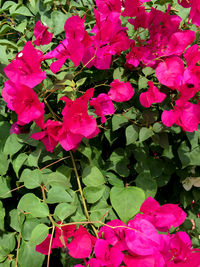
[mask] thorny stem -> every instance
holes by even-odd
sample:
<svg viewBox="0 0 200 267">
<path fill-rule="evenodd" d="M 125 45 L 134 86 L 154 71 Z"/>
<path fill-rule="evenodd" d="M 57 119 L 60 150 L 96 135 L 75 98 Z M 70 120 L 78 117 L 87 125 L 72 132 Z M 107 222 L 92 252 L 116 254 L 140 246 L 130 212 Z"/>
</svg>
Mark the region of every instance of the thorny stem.
<svg viewBox="0 0 200 267">
<path fill-rule="evenodd" d="M 18 240 L 17 251 L 16 256 L 15 267 L 17 267 L 18 261 L 18 257 L 20 245 L 21 239 L 21 233 L 19 233 Z"/>
<path fill-rule="evenodd" d="M 8 194 L 21 188 L 25 186 L 23 185 L 20 186 L 11 190 L 0 196 L 0 198 L 1 198 Z"/>
<path fill-rule="evenodd" d="M 67 157 L 64 157 L 46 166 L 40 169 L 40 171 L 41 171 L 59 162 L 68 158 L 69 158 L 69 156 L 65 156 Z"/>
<path fill-rule="evenodd" d="M 51 245 L 52 246 L 53 237 L 55 229 L 55 224 L 53 224 L 53 226 L 51 236 L 49 247 L 48 253 L 47 266 L 48 267 L 49 267 L 50 261 Z"/>
<path fill-rule="evenodd" d="M 76 166 L 75 161 L 73 155 L 71 151 L 69 151 L 72 162 L 74 169 L 75 175 L 77 180 L 79 191 L 81 196 L 84 209 L 85 214 L 88 221 L 90 221 L 90 218 L 89 213 L 87 209 L 86 201 L 84 197 L 82 188 L 80 180 Z M 98 238 L 98 234 L 96 228 L 95 229 L 94 225 L 91 225 L 92 228 L 97 238 Z"/>
<path fill-rule="evenodd" d="M 58 119 L 61 120 L 59 116 L 54 113 L 54 112 L 45 98 L 44 97 L 44 102 L 47 106 L 55 121 L 56 120 L 57 122 Z"/>
</svg>

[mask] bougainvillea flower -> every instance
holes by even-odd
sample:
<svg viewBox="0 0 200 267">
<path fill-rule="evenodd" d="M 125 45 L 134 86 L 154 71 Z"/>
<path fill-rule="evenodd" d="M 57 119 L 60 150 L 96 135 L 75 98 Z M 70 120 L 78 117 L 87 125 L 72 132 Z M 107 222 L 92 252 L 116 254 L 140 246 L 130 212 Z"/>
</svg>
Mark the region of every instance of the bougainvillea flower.
<svg viewBox="0 0 200 267">
<path fill-rule="evenodd" d="M 134 219 L 129 221 L 127 225 L 128 227 L 133 229 L 126 229 L 126 232 L 125 241 L 129 251 L 132 253 L 139 255 L 151 255 L 155 253 L 155 252 L 159 250 L 161 240 L 159 235 L 157 232 L 155 227 L 148 221 L 139 217 L 135 217 Z"/>
<path fill-rule="evenodd" d="M 186 50 L 185 54 L 184 52 L 184 57 L 187 63 L 187 66 L 192 67 L 194 67 L 199 60 L 200 62 L 200 55 L 199 46 L 196 44 L 191 46 Z"/>
<path fill-rule="evenodd" d="M 120 266 L 121 263 L 124 257 L 124 255 L 118 248 L 114 247 L 111 247 L 109 250 L 109 244 L 106 240 L 100 239 L 99 238 L 96 242 L 94 249 L 95 255 L 97 259 L 101 262 L 101 266 L 112 266 L 116 267 Z"/>
<path fill-rule="evenodd" d="M 52 238 L 52 243 L 50 253 L 52 253 L 52 249 L 62 247 L 64 246 L 65 248 L 68 243 L 68 238 L 73 236 L 75 232 L 76 228 L 76 225 L 67 225 L 63 226 L 61 225 L 59 229 L 56 225 L 55 230 L 55 237 Z M 49 251 L 50 242 L 51 238 L 51 234 L 48 234 L 48 235 L 44 241 L 38 245 L 36 247 L 36 251 L 37 251 L 45 255 L 48 255 Z M 57 224 L 60 224 L 60 222 L 57 222 Z"/>
<path fill-rule="evenodd" d="M 184 72 L 184 64 L 182 60 L 178 57 L 174 56 L 169 58 L 168 58 L 163 62 L 159 63 L 159 64 L 156 69 L 156 75 L 160 83 L 169 87 L 175 88 L 176 87 L 179 80 L 182 76 Z"/>
<path fill-rule="evenodd" d="M 4 70 L 8 78 L 14 83 L 18 83 L 23 84 L 32 88 L 37 85 L 43 80 L 47 77 L 45 72 L 41 70 L 41 66 L 42 54 L 35 49 L 30 41 L 28 41 L 25 45 L 22 51 L 18 53 L 16 57 L 9 65 L 4 68 Z"/>
<path fill-rule="evenodd" d="M 30 123 L 30 122 L 35 120 L 39 125 L 38 126 L 42 128 L 44 126 L 42 126 L 44 118 L 44 104 L 40 102 L 37 95 L 33 90 L 33 89 L 27 86 L 20 84 L 16 84 L 12 83 L 9 79 L 9 81 L 5 82 L 5 87 L 4 87 L 2 92 L 2 96 L 7 103 L 7 105 L 11 110 L 15 111 L 18 116 L 18 119 L 17 124 L 22 125 Z"/>
<path fill-rule="evenodd" d="M 141 1 L 139 0 L 131 1 L 133 0 L 125 0 L 124 7 L 125 5 L 125 8 L 123 12 L 122 11 L 122 16 L 126 16 L 133 17 L 137 16 L 138 14 L 144 12 L 144 8 L 145 7 L 141 6 Z M 147 1 L 142 1 L 145 2 L 149 2 Z"/>
<path fill-rule="evenodd" d="M 121 251 L 126 249 L 126 246 L 124 240 L 125 233 L 124 232 L 125 228 L 121 227 L 123 226 L 127 226 L 120 220 L 116 219 L 107 223 L 107 226 L 102 226 L 98 234 L 100 238 L 102 238 L 107 241 L 110 245 L 120 248 Z M 113 226 L 114 228 L 114 229 L 112 228 Z M 120 227 L 117 227 L 118 226 Z"/>
<path fill-rule="evenodd" d="M 105 123 L 106 120 L 105 115 L 110 115 L 114 113 L 115 111 L 114 106 L 111 100 L 107 94 L 102 93 L 97 96 L 97 98 L 92 98 L 89 103 L 90 105 L 94 107 L 96 115 L 97 115 L 101 117 L 101 123 Z"/>
<path fill-rule="evenodd" d="M 166 95 L 158 90 L 159 89 L 155 86 L 154 85 L 152 81 L 150 81 L 146 83 L 150 86 L 149 87 L 147 91 L 140 94 L 140 102 L 143 106 L 147 108 L 151 106 L 152 103 L 160 103 L 165 99 Z"/>
<path fill-rule="evenodd" d="M 44 59 L 48 59 L 55 58 L 58 60 L 51 64 L 50 68 L 54 74 L 55 73 L 58 72 L 67 59 L 69 59 L 73 62 L 75 66 L 78 66 L 82 60 L 83 57 L 85 52 L 91 44 L 91 40 L 87 32 L 84 28 L 84 20 L 82 19 L 78 16 L 75 16 L 68 18 L 64 25 L 65 31 L 66 39 L 60 42 L 60 44 L 52 51 L 48 53 L 44 56 Z"/>
<path fill-rule="evenodd" d="M 124 260 L 123 260 L 127 267 L 131 266 L 144 267 L 149 267 L 153 266 L 154 267 L 165 267 L 166 265 L 165 261 L 161 253 L 157 252 L 156 252 L 152 255 L 145 256 L 131 255 L 129 254 L 124 256 Z"/>
<path fill-rule="evenodd" d="M 93 247 L 96 242 L 96 238 L 90 234 L 88 232 L 84 227 L 80 225 L 78 229 L 75 232 L 74 236 L 72 240 L 67 246 L 67 247 L 69 250 L 69 255 L 70 255 L 74 258 L 87 258 L 90 256 Z"/>
<path fill-rule="evenodd" d="M 159 204 L 156 200 L 151 197 L 148 197 L 143 203 L 141 206 L 140 210 L 144 215 L 148 215 L 148 219 L 156 228 L 157 229 L 161 231 L 166 231 L 170 230 L 171 226 L 176 227 L 180 226 L 184 221 L 187 215 L 178 205 L 172 204 L 165 204 L 161 206 Z M 144 218 L 147 219 L 147 217 Z"/>
<path fill-rule="evenodd" d="M 178 3 L 185 8 L 187 8 L 191 7 L 191 4 L 192 0 L 178 0 Z"/>
<path fill-rule="evenodd" d="M 193 104 L 189 102 L 187 102 L 182 106 L 175 106 L 173 110 L 168 110 L 170 111 L 165 110 L 162 114 L 161 118 L 164 125 L 168 126 L 166 127 L 170 127 L 174 124 L 176 124 L 178 125 L 185 131 L 191 132 L 199 130 L 198 129 L 198 125 L 200 121 L 200 105 L 196 104 Z"/>
<path fill-rule="evenodd" d="M 200 4 L 199 0 L 192 0 L 191 3 L 191 8 L 189 16 L 189 20 L 191 20 L 193 24 L 194 24 L 199 27 L 200 25 Z"/>
<path fill-rule="evenodd" d="M 62 147 L 66 150 L 76 149 L 80 143 L 83 137 L 90 139 L 98 134 L 99 130 L 97 126 L 96 119 L 88 115 L 88 104 L 89 100 L 93 95 L 94 89 L 92 88 L 87 90 L 83 96 L 73 101 L 66 97 L 62 97 L 61 100 L 65 101 L 66 105 L 62 112 L 63 118 L 63 123 L 62 127 L 59 132 L 59 140 Z"/>
<path fill-rule="evenodd" d="M 183 30 L 185 31 L 181 31 L 173 33 L 170 38 L 166 49 L 164 53 L 167 55 L 180 55 L 184 52 L 188 45 L 190 45 L 195 39 L 195 32 L 193 31 L 187 30 Z"/>
<path fill-rule="evenodd" d="M 96 4 L 99 11 L 105 15 L 109 15 L 112 11 L 113 12 L 121 13 L 121 1 L 119 0 L 96 0 Z"/>
<path fill-rule="evenodd" d="M 61 122 L 48 120 L 44 125 L 43 130 L 44 128 L 44 131 L 36 133 L 35 133 L 30 137 L 37 140 L 41 140 L 45 146 L 47 151 L 53 152 L 53 150 L 57 145 L 59 141 L 58 137 L 58 133 L 62 126 L 62 124 Z"/>
<path fill-rule="evenodd" d="M 130 100 L 134 94 L 134 91 L 130 83 L 128 82 L 122 82 L 117 79 L 115 79 L 110 85 L 111 87 L 108 93 L 108 95 L 113 101 L 118 102 L 122 102 Z"/>
<path fill-rule="evenodd" d="M 48 27 L 44 26 L 39 19 L 35 25 L 34 31 L 35 41 L 32 42 L 37 46 L 44 45 L 50 44 L 49 43 L 51 42 L 53 35 L 52 33 L 48 32 Z"/>
<path fill-rule="evenodd" d="M 36 251 L 41 253 L 45 255 L 48 255 L 49 251 L 50 242 L 51 238 L 51 234 L 48 234 L 47 238 L 41 243 L 38 245 L 36 245 Z M 51 250 L 50 248 L 50 253 L 52 253 L 52 249 L 55 248 L 56 248 L 53 243 L 52 241 Z"/>
</svg>

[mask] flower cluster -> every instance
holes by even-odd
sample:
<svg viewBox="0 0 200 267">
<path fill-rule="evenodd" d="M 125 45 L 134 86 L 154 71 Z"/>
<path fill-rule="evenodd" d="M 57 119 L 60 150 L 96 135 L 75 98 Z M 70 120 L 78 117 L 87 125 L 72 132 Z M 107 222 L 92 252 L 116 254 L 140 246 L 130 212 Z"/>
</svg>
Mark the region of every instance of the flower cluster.
<svg viewBox="0 0 200 267">
<path fill-rule="evenodd" d="M 93 237 L 82 225 L 77 230 L 75 225 L 63 225 L 58 223 L 60 227 L 56 227 L 55 235 L 50 243 L 51 236 L 50 233 L 42 243 L 36 246 L 36 251 L 47 255 L 51 244 L 50 253 L 54 248 L 63 247 L 67 247 L 69 255 L 75 258 L 84 259 L 85 265 L 78 264 L 76 267 L 82 267 L 86 266 L 95 267 L 108 266 L 106 267 L 131 266 L 157 266 L 161 267 L 170 266 L 199 266 L 200 263 L 199 250 L 191 248 L 191 242 L 189 237 L 186 233 L 181 231 L 170 234 L 170 228 L 179 226 L 184 222 L 186 215 L 184 211 L 177 205 L 171 204 L 167 204 L 160 206 L 157 201 L 150 197 L 142 204 L 138 214 L 126 224 L 117 219 L 109 222 L 99 229 L 98 238 Z M 96 256 L 91 258 L 91 254 Z M 71 242 L 67 239 L 72 238 Z"/>
<path fill-rule="evenodd" d="M 130 100 L 135 92 L 130 83 L 117 80 L 111 81 L 109 94 L 102 93 L 93 99 L 94 89 L 89 89 L 82 97 L 72 100 L 66 97 L 61 98 L 66 104 L 62 114 L 63 118 L 59 121 L 48 120 L 44 122 L 45 104 L 41 103 L 34 88 L 46 78 L 46 72 L 41 69 L 41 62 L 50 59 L 57 59 L 49 66 L 53 73 L 58 72 L 66 61 L 71 60 L 77 66 L 82 63 L 87 68 L 94 66 L 98 69 L 109 69 L 114 55 L 120 55 L 122 51 L 130 49 L 126 57 L 126 66 L 130 68 L 140 65 L 154 68 L 156 76 L 160 84 L 168 88 L 169 95 L 173 96 L 171 102 L 173 109 L 164 111 L 161 118 L 163 123 L 169 127 L 175 124 L 181 126 L 183 130 L 191 132 L 197 130 L 200 119 L 200 102 L 189 102 L 194 99 L 199 99 L 196 96 L 200 89 L 199 67 L 200 53 L 197 45 L 192 45 L 184 53 L 185 49 L 195 40 L 195 31 L 179 29 L 181 20 L 179 16 L 170 14 L 170 6 L 165 13 L 152 7 L 150 12 L 146 12 L 143 3 L 149 1 L 134 1 L 126 0 L 123 7 L 120 0 L 99 0 L 95 2 L 98 9 L 94 9 L 95 20 L 96 24 L 89 33 L 85 30 L 84 19 L 77 16 L 69 17 L 64 25 L 65 39 L 53 50 L 44 55 L 40 50 L 34 48 L 33 44 L 29 41 L 25 44 L 24 48 L 4 70 L 9 79 L 5 84 L 2 95 L 9 109 L 15 111 L 18 117 L 17 125 L 22 126 L 33 121 L 41 128 L 42 132 L 33 134 L 32 137 L 43 142 L 47 150 L 52 152 L 59 142 L 65 150 L 76 149 L 83 138 L 92 138 L 100 132 L 95 118 L 88 114 L 88 105 L 93 107 L 97 116 L 101 117 L 101 123 L 105 123 L 107 115 L 113 114 L 115 110 L 112 101 L 120 102 Z M 167 97 L 149 80 L 149 89 L 140 95 L 140 102 L 145 107 L 150 107 L 152 103 L 160 103 Z M 127 20 L 133 25 L 134 29 L 143 28 L 148 31 L 150 37 L 146 40 L 142 40 L 138 36 L 135 41 L 128 37 L 126 27 L 122 27 L 120 16 L 136 18 Z M 52 40 L 52 34 L 39 20 L 34 29 L 35 41 L 33 42 L 36 46 L 47 44 Z M 194 8 L 198 6 L 196 2 L 178 1 L 182 6 L 191 6 L 190 18 L 196 22 L 197 13 L 194 14 Z"/>
<path fill-rule="evenodd" d="M 110 85 L 110 89 L 108 94 L 100 94 L 95 98 L 93 98 L 94 90 L 93 88 L 88 89 L 82 96 L 73 100 L 63 96 L 60 100 L 65 101 L 65 106 L 62 112 L 62 121 L 58 121 L 50 120 L 44 121 L 45 107 L 44 103 L 41 103 L 34 89 L 39 83 L 46 79 L 46 73 L 41 68 L 41 62 L 50 58 L 56 58 L 57 60 L 51 64 L 50 68 L 53 72 L 57 72 L 68 58 L 72 60 L 75 66 L 79 65 L 82 60 L 84 63 L 84 55 L 91 55 L 91 51 L 86 53 L 86 49 L 91 49 L 91 43 L 95 43 L 97 47 L 95 49 L 99 55 L 98 63 L 93 64 L 101 69 L 100 65 L 109 66 L 113 52 L 120 50 L 120 44 L 117 45 L 116 41 L 112 40 L 112 44 L 109 48 L 112 52 L 109 56 L 109 64 L 103 59 L 105 46 L 106 41 L 101 43 L 100 37 L 92 39 L 85 30 L 83 21 L 79 16 L 75 16 L 68 19 L 65 24 L 65 29 L 66 39 L 61 42 L 54 50 L 44 55 L 40 50 L 36 50 L 30 40 L 26 43 L 24 49 L 18 53 L 16 57 L 4 70 L 10 80 L 6 82 L 2 92 L 2 96 L 7 103 L 8 108 L 16 112 L 18 119 L 14 127 L 12 127 L 12 133 L 22 133 L 17 125 L 22 126 L 33 121 L 43 130 L 38 133 L 34 133 L 31 137 L 37 140 L 41 140 L 48 151 L 52 152 L 59 142 L 66 151 L 76 149 L 83 138 L 89 139 L 97 135 L 100 131 L 95 118 L 88 114 L 88 105 L 94 107 L 96 115 L 101 117 L 101 123 L 105 123 L 106 119 L 105 115 L 110 115 L 114 113 L 115 109 L 112 101 L 121 102 L 130 100 L 134 94 L 134 90 L 129 82 L 122 82 L 116 79 Z M 48 32 L 48 28 L 43 26 L 39 20 L 35 26 L 34 34 L 36 39 L 33 43 L 37 46 L 47 44 L 52 40 L 52 34 Z M 121 40 L 120 36 L 124 34 L 119 25 L 119 17 L 116 22 L 116 36 Z M 98 31 L 102 31 L 101 26 Z M 92 62 L 89 58 L 91 67 Z M 108 26 L 104 25 L 105 29 Z"/>
</svg>

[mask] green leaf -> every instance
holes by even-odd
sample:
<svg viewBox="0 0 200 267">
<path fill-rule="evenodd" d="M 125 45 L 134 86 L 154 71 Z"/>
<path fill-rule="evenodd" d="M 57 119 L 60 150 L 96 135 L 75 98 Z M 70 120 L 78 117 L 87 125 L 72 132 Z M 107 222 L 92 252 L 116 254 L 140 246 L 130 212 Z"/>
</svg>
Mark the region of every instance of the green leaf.
<svg viewBox="0 0 200 267">
<path fill-rule="evenodd" d="M 15 12 L 11 14 L 12 16 L 17 15 L 22 15 L 27 17 L 28 16 L 29 17 L 34 15 L 29 11 L 29 9 L 28 8 L 23 5 L 24 6 L 21 6 L 14 11 Z"/>
<path fill-rule="evenodd" d="M 137 126 L 133 125 L 129 125 L 126 129 L 126 133 L 125 131 L 126 137 L 126 145 L 128 145 L 134 143 L 138 138 L 139 134 L 138 134 L 139 132 L 139 128 Z"/>
<path fill-rule="evenodd" d="M 87 78 L 86 76 L 85 78 L 83 78 L 79 80 L 76 82 L 76 86 L 77 88 L 84 84 Z"/>
<path fill-rule="evenodd" d="M 24 211 L 25 212 L 32 213 L 30 214 L 34 217 L 45 217 L 49 215 L 49 211 L 48 207 L 46 203 L 42 203 L 39 198 L 34 195 L 35 194 L 29 193 L 27 194 L 25 194 L 20 200 L 18 204 L 18 209 L 20 209 Z"/>
<path fill-rule="evenodd" d="M 64 31 L 64 25 L 66 21 L 69 16 L 70 15 L 67 15 L 62 12 L 56 10 L 51 13 L 52 24 L 53 23 L 52 27 L 54 32 L 54 36 L 56 36 Z"/>
<path fill-rule="evenodd" d="M 25 163 L 28 157 L 29 156 L 25 153 L 22 153 L 18 155 L 17 158 L 14 159 L 12 163 L 13 164 L 13 168 L 18 178 L 19 176 L 19 172 L 21 168 Z"/>
<path fill-rule="evenodd" d="M 10 224 L 11 227 L 18 232 L 21 232 L 23 223 L 25 219 L 25 215 L 18 210 L 16 209 L 14 209 L 9 212 Z"/>
<path fill-rule="evenodd" d="M 24 145 L 18 141 L 18 138 L 16 134 L 12 134 L 7 138 L 4 148 L 4 153 L 7 155 L 11 155 L 11 156 L 18 152 L 22 147 Z"/>
<path fill-rule="evenodd" d="M 5 175 L 7 171 L 9 166 L 10 160 L 9 161 L 7 155 L 3 154 L 5 153 L 0 152 L 0 160 L 1 158 L 0 163 L 0 175 Z"/>
<path fill-rule="evenodd" d="M 149 81 L 146 77 L 140 76 L 139 80 L 138 81 L 138 89 L 140 90 L 144 88 L 147 88 L 148 84 L 146 83 Z"/>
<path fill-rule="evenodd" d="M 42 224 L 38 224 L 33 230 L 31 234 L 30 240 L 30 244 L 33 246 L 35 246 L 43 242 L 46 238 L 49 232 L 49 227 L 47 225 L 40 223 Z"/>
<path fill-rule="evenodd" d="M 146 67 L 142 69 L 142 73 L 143 72 L 145 76 L 148 76 L 154 73 L 156 71 L 150 67 Z"/>
<path fill-rule="evenodd" d="M 0 198 L 7 198 L 12 196 L 10 190 L 10 183 L 7 178 L 3 177 L 0 177 Z"/>
<path fill-rule="evenodd" d="M 117 79 L 121 81 L 123 81 L 123 77 L 122 79 L 124 72 L 124 68 L 120 67 L 119 67 L 115 69 L 114 68 L 113 77 L 114 80 Z"/>
<path fill-rule="evenodd" d="M 31 236 L 31 234 L 33 230 L 37 225 L 41 223 L 40 220 L 39 220 L 35 218 L 28 219 L 30 218 L 26 219 L 23 225 L 22 226 L 21 235 L 22 233 L 22 238 L 25 240 L 29 241 Z"/>
<path fill-rule="evenodd" d="M 1 235 L 0 236 L 0 248 L 1 248 L 3 248 L 6 252 L 7 250 L 7 255 L 14 250 L 16 243 L 15 237 L 15 233 L 11 233 L 5 234 L 5 233 Z M 1 249 L 0 249 L 0 253 L 1 253 Z"/>
<path fill-rule="evenodd" d="M 104 177 L 99 169 L 95 166 L 88 166 L 84 168 L 82 178 L 83 183 L 87 186 L 97 186 L 102 185 L 106 182 L 105 181 Z"/>
<path fill-rule="evenodd" d="M 126 156 L 123 149 L 119 148 L 114 151 L 113 152 L 110 157 L 109 159 L 109 163 L 108 170 L 110 170 L 114 171 L 119 175 L 123 177 L 127 177 L 130 173 L 130 171 L 127 166 L 129 164 L 129 160 Z"/>
<path fill-rule="evenodd" d="M 88 203 L 94 203 L 96 202 L 102 197 L 105 190 L 105 185 L 102 185 L 98 186 L 88 186 L 83 189 L 83 193 Z"/>
<path fill-rule="evenodd" d="M 24 20 L 14 28 L 16 31 L 23 33 L 25 32 L 27 24 L 27 20 L 26 19 Z"/>
<path fill-rule="evenodd" d="M 58 186 L 55 186 L 51 188 L 48 192 L 48 196 L 46 202 L 50 204 L 62 202 L 71 202 L 72 200 L 72 198 L 70 194 L 63 188 Z"/>
<path fill-rule="evenodd" d="M 143 126 L 140 130 L 139 135 L 139 141 L 142 142 L 146 140 L 152 136 L 153 135 L 153 131 L 151 129 L 144 127 Z"/>
<path fill-rule="evenodd" d="M 165 127 L 162 123 L 157 122 L 155 123 L 154 124 L 152 129 L 155 133 L 159 133 L 162 132 Z"/>
<path fill-rule="evenodd" d="M 3 204 L 0 200 L 0 231 L 4 231 L 4 223 L 5 211 L 5 207 L 4 209 Z"/>
<path fill-rule="evenodd" d="M 55 209 L 54 216 L 56 216 L 62 221 L 64 220 L 75 212 L 77 208 L 78 207 L 67 203 L 60 203 L 62 204 L 58 204 Z"/>
<path fill-rule="evenodd" d="M 39 187 L 40 187 L 40 186 L 42 182 L 42 174 L 40 170 L 36 169 L 35 170 L 25 169 L 22 173 L 20 178 L 20 182 L 24 182 L 25 187 L 29 189 L 33 189 Z"/>
<path fill-rule="evenodd" d="M 28 157 L 27 164 L 28 162 L 28 166 L 33 167 L 31 166 L 38 167 L 38 161 L 42 151 L 39 147 L 38 149 L 37 149 L 31 153 Z"/>
<path fill-rule="evenodd" d="M 36 267 L 41 267 L 43 264 L 44 258 L 45 260 L 45 255 L 44 255 L 40 253 L 35 250 L 35 247 L 31 246 L 32 245 L 26 242 L 22 242 L 22 243 L 20 246 L 19 252 L 18 261 L 20 267 L 29 267 L 27 266 Z"/>
<path fill-rule="evenodd" d="M 47 178 L 47 183 L 53 187 L 54 186 L 59 186 L 64 188 L 65 189 L 70 187 L 71 186 L 70 183 L 69 179 L 70 177 L 68 178 L 64 175 L 61 173 L 57 172 L 53 172 L 49 174 Z"/>
<path fill-rule="evenodd" d="M 0 63 L 2 63 L 6 65 L 8 65 L 9 64 L 7 52 L 6 54 L 6 48 L 4 46 L 0 45 Z"/>
<path fill-rule="evenodd" d="M 143 172 L 139 174 L 136 179 L 136 186 L 139 187 L 144 190 L 146 198 L 150 197 L 148 196 L 154 197 L 156 195 L 157 189 L 157 184 L 155 180 L 153 179 L 152 178 L 150 172 Z"/>
<path fill-rule="evenodd" d="M 126 222 L 125 223 L 132 218 L 133 218 L 133 216 L 139 212 L 141 204 L 143 203 L 145 199 L 145 195 L 142 189 L 132 186 L 124 188 L 118 187 L 114 187 L 111 189 L 110 196 L 111 203 L 113 207 L 122 221 Z"/>
<path fill-rule="evenodd" d="M 103 218 L 103 222 L 107 216 L 107 214 L 110 210 L 111 208 L 104 199 L 101 199 L 101 200 L 91 206 L 90 213 L 90 219 L 93 221 L 97 221 L 101 219 L 102 218 Z M 100 226 L 99 224 L 95 224 L 96 226 Z"/>
<path fill-rule="evenodd" d="M 120 128 L 127 124 L 128 123 L 128 119 L 120 115 L 114 115 L 112 119 L 112 130 L 115 131 Z"/>
<path fill-rule="evenodd" d="M 107 172 L 106 175 L 107 178 L 109 183 L 114 186 L 118 186 L 123 187 L 124 185 L 124 183 L 122 179 L 121 179 L 115 174 L 111 172 Z"/>
</svg>

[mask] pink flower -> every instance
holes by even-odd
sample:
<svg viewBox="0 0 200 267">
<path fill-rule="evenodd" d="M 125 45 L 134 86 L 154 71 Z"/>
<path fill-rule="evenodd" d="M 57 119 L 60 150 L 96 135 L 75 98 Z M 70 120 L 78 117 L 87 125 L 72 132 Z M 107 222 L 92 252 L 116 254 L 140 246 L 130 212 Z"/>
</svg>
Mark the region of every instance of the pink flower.
<svg viewBox="0 0 200 267">
<path fill-rule="evenodd" d="M 175 106 L 173 110 L 168 110 L 170 111 L 165 110 L 162 114 L 161 118 L 164 125 L 168 126 L 166 127 L 170 127 L 174 124 L 176 124 L 178 125 L 185 131 L 191 132 L 196 131 L 198 130 L 198 126 L 200 119 L 200 105 L 198 104 L 193 104 L 189 102 L 185 102 L 182 106 Z"/>
<path fill-rule="evenodd" d="M 43 80 L 47 77 L 45 72 L 41 70 L 41 65 L 40 63 L 42 59 L 42 52 L 35 49 L 30 41 L 28 41 L 25 45 L 22 51 L 18 53 L 16 57 L 9 65 L 4 68 L 4 70 L 8 78 L 14 83 L 18 83 L 23 84 L 32 88 L 37 85 Z"/>
<path fill-rule="evenodd" d="M 140 0 L 134 0 L 136 1 L 129 0 L 125 0 L 125 9 L 122 14 L 122 16 L 126 16 L 133 17 L 137 16 L 138 14 L 144 12 L 144 7 L 141 6 L 141 4 Z M 142 1 L 144 2 L 148 2 L 148 0 L 146 1 Z"/>
<path fill-rule="evenodd" d="M 110 84 L 111 86 L 111 87 L 108 93 L 108 96 L 114 101 L 118 102 L 122 102 L 130 100 L 134 94 L 134 91 L 130 83 L 128 82 L 121 82 L 117 79 L 116 79 Z"/>
<path fill-rule="evenodd" d="M 99 11 L 105 15 L 109 15 L 112 11 L 113 12 L 121 13 L 121 1 L 119 0 L 96 0 L 96 4 Z"/>
<path fill-rule="evenodd" d="M 52 253 L 52 249 L 62 247 L 67 245 L 67 240 L 68 238 L 73 236 L 75 232 L 76 228 L 76 225 L 70 225 L 62 226 L 62 224 L 60 228 L 56 227 L 55 230 L 55 237 L 53 237 L 51 247 L 50 253 Z M 51 234 L 48 234 L 47 238 L 41 243 L 40 244 L 36 246 L 36 251 L 41 253 L 45 255 L 48 255 L 50 243 L 51 238 Z M 57 222 L 57 224 L 60 224 L 60 222 Z"/>
<path fill-rule="evenodd" d="M 72 240 L 67 246 L 67 247 L 69 250 L 69 255 L 73 257 L 74 258 L 88 258 L 90 255 L 92 251 L 93 245 L 95 244 L 96 240 L 96 238 L 88 233 L 88 232 L 84 227 L 80 225 L 78 229 L 75 232 L 74 236 Z"/>
<path fill-rule="evenodd" d="M 18 116 L 18 119 L 17 124 L 22 125 L 27 124 L 34 120 L 35 120 L 38 125 L 38 126 L 42 128 L 43 124 L 44 116 L 44 104 L 40 102 L 38 98 L 36 93 L 34 92 L 32 88 L 26 86 L 21 84 L 15 84 L 10 81 L 6 81 L 8 82 L 5 82 L 5 87 L 4 87 L 2 92 L 2 96 L 7 103 L 7 106 L 12 110 L 16 112 Z"/>
<path fill-rule="evenodd" d="M 32 134 L 31 138 L 38 140 L 41 140 L 44 144 L 46 148 L 47 151 L 53 152 L 53 150 L 57 145 L 59 141 L 58 137 L 58 133 L 62 126 L 62 124 L 61 122 L 48 120 L 44 125 L 44 127 L 43 127 L 45 130 L 41 132 Z"/>
<path fill-rule="evenodd" d="M 124 255 L 118 248 L 114 247 L 109 248 L 109 244 L 106 240 L 100 239 L 99 238 L 96 242 L 94 249 L 95 255 L 98 261 L 99 260 L 101 262 L 101 266 L 111 266 L 116 267 L 120 266 L 121 263 L 124 257 Z"/>
<path fill-rule="evenodd" d="M 161 243 L 160 237 L 156 230 L 156 228 L 148 221 L 147 220 L 140 217 L 135 217 L 134 219 L 129 221 L 127 225 L 128 227 L 133 229 L 126 229 L 125 241 L 129 251 L 134 254 L 146 256 L 147 255 L 151 255 L 158 251 Z"/>
<path fill-rule="evenodd" d="M 184 221 L 187 215 L 186 214 L 178 205 L 172 204 L 165 204 L 161 206 L 159 204 L 156 200 L 150 197 L 148 197 L 143 203 L 140 209 L 140 210 L 143 214 L 138 216 L 142 218 L 144 213 L 145 217 L 143 218 L 148 220 L 160 231 L 166 231 L 170 230 L 171 226 L 176 227 L 180 226 Z"/>
<path fill-rule="evenodd" d="M 146 83 L 150 86 L 149 87 L 147 91 L 148 92 L 141 93 L 140 96 L 140 101 L 143 106 L 147 108 L 151 106 L 152 103 L 160 103 L 165 99 L 166 95 L 158 90 L 158 88 L 154 86 L 153 82 L 151 81 L 150 81 Z"/>
<path fill-rule="evenodd" d="M 105 123 L 106 120 L 105 115 L 110 115 L 114 113 L 115 111 L 113 104 L 111 100 L 108 95 L 107 95 L 103 93 L 97 96 L 97 98 L 92 98 L 89 103 L 89 104 L 95 108 L 95 114 L 101 117 L 101 123 Z"/>
<path fill-rule="evenodd" d="M 41 24 L 41 23 L 40 19 L 35 25 L 34 31 L 34 35 L 36 39 L 32 42 L 37 46 L 50 44 L 49 43 L 51 42 L 53 35 L 52 33 L 48 32 L 48 27 L 45 26 Z"/>
<path fill-rule="evenodd" d="M 65 101 L 66 105 L 62 112 L 63 118 L 63 123 L 62 127 L 59 132 L 59 140 L 62 147 L 66 150 L 76 149 L 80 143 L 83 137 L 90 139 L 98 134 L 99 130 L 97 126 L 96 119 L 88 115 L 88 103 L 89 99 L 93 96 L 94 89 L 92 88 L 87 90 L 85 94 L 81 97 L 73 101 L 64 96 L 60 99 Z"/>
<path fill-rule="evenodd" d="M 68 18 L 64 26 L 65 30 L 66 39 L 60 42 L 60 44 L 52 51 L 48 53 L 44 56 L 44 59 L 56 58 L 58 60 L 51 64 L 50 68 L 54 74 L 55 73 L 58 72 L 67 59 L 69 59 L 73 62 L 75 66 L 78 66 L 82 60 L 83 57 L 85 52 L 88 48 L 91 43 L 91 40 L 87 32 L 84 27 L 84 20 L 77 16 L 73 16 L 73 17 Z"/>
<path fill-rule="evenodd" d="M 160 83 L 169 87 L 174 88 L 178 85 L 184 72 L 184 64 L 182 60 L 178 57 L 174 56 L 169 58 L 168 58 L 163 62 L 159 63 L 159 64 L 156 69 L 156 75 Z"/>
</svg>

